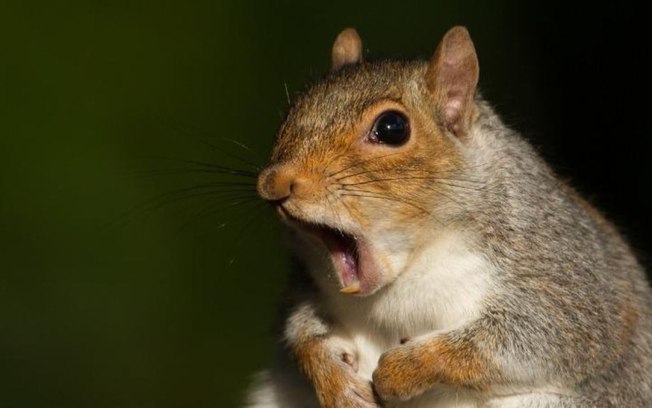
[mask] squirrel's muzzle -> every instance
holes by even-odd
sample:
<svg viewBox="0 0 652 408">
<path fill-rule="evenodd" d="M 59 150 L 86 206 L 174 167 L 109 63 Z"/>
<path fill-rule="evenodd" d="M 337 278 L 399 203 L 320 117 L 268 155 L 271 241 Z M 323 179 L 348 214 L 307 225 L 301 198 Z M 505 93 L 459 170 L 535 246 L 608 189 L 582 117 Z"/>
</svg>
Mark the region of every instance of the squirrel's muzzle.
<svg viewBox="0 0 652 408">
<path fill-rule="evenodd" d="M 303 174 L 293 167 L 288 165 L 275 165 L 267 168 L 260 173 L 258 180 L 257 189 L 260 196 L 267 201 L 276 204 L 281 204 L 291 198 L 305 198 L 316 195 L 320 184 L 318 175 Z"/>
</svg>

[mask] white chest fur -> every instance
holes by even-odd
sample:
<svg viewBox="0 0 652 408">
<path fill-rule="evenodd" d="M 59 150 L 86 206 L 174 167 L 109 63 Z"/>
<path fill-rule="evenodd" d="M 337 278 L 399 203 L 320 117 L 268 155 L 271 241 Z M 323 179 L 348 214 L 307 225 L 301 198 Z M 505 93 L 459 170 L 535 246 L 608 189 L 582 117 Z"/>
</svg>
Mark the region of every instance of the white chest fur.
<svg viewBox="0 0 652 408">
<path fill-rule="evenodd" d="M 479 254 L 473 251 L 469 236 L 459 231 L 448 231 L 437 236 L 413 256 L 394 282 L 370 297 L 362 298 L 340 295 L 331 299 L 332 310 L 340 324 L 342 340 L 350 342 L 359 359 L 359 373 L 369 379 L 381 354 L 389 348 L 398 346 L 401 338 L 433 334 L 439 331 L 450 331 L 475 319 L 481 314 L 483 301 L 490 290 L 493 270 L 490 264 Z M 445 395 L 439 390 L 406 404 L 397 405 L 401 407 L 475 407 L 475 402 L 467 396 L 458 393 Z"/>
</svg>

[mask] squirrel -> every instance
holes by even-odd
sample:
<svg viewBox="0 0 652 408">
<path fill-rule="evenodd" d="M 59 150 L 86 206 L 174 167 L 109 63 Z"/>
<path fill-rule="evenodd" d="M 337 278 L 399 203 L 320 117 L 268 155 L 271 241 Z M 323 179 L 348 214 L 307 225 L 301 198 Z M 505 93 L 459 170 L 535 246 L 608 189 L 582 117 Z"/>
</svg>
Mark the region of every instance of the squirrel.
<svg viewBox="0 0 652 408">
<path fill-rule="evenodd" d="M 248 395 L 247 408 L 313 408 L 433 407 L 521 408 L 648 407 L 652 402 L 652 294 L 642 267 L 617 229 L 554 172 L 519 134 L 506 126 L 478 92 L 479 67 L 476 51 L 467 29 L 459 26 L 448 30 L 429 61 L 363 61 L 361 39 L 353 28 L 342 30 L 332 46 L 332 70 L 298 97 L 277 134 L 270 164 L 258 175 L 258 194 L 272 205 L 289 228 L 289 240 L 302 266 L 290 290 L 290 301 L 278 354 L 272 367 L 260 374 Z"/>
</svg>

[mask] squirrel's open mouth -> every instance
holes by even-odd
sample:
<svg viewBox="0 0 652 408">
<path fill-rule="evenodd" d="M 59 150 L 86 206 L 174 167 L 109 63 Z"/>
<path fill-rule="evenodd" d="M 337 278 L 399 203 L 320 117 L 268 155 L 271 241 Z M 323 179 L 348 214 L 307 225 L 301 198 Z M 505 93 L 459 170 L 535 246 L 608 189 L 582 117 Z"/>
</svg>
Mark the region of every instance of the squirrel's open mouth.
<svg viewBox="0 0 652 408">
<path fill-rule="evenodd" d="M 373 262 L 365 262 L 363 254 L 368 254 L 362 241 L 353 234 L 321 224 L 314 224 L 297 218 L 293 216 L 286 211 L 281 209 L 282 216 L 294 226 L 322 242 L 330 255 L 334 268 L 338 275 L 340 287 L 340 292 L 350 294 L 365 294 L 371 291 L 370 285 L 374 279 L 367 279 L 369 274 L 364 272 L 364 264 L 373 264 Z"/>
<path fill-rule="evenodd" d="M 329 252 L 335 268 L 338 273 L 340 279 L 341 287 L 340 291 L 344 293 L 359 293 L 361 289 L 360 256 L 357 237 L 339 230 L 323 226 L 316 226 L 312 228 L 312 233 L 322 240 Z"/>
</svg>

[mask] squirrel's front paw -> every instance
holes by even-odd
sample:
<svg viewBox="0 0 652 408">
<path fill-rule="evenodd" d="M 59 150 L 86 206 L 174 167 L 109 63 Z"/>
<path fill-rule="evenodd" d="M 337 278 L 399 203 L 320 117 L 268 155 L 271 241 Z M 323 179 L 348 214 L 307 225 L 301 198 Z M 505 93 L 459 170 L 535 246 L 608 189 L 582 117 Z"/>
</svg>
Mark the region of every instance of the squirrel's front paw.
<svg viewBox="0 0 652 408">
<path fill-rule="evenodd" d="M 341 378 L 332 378 L 334 383 L 339 383 L 339 389 L 335 389 L 331 392 L 329 397 L 324 398 L 325 402 L 324 407 L 332 408 L 380 408 L 376 401 L 371 382 L 360 377 L 357 372 L 358 368 L 357 360 L 351 353 L 342 353 L 339 355 L 341 370 L 336 375 Z"/>
<path fill-rule="evenodd" d="M 400 346 L 389 350 L 381 356 L 377 367 L 373 374 L 373 385 L 376 392 L 382 401 L 401 400 L 408 400 L 421 394 L 428 389 L 428 384 L 423 377 L 424 373 L 427 369 L 424 365 L 428 363 L 424 358 L 423 354 L 413 347 L 409 346 Z"/>
<path fill-rule="evenodd" d="M 371 382 L 359 376 L 357 360 L 353 354 L 336 348 L 328 350 L 327 354 L 318 361 L 312 376 L 314 386 L 322 407 L 327 408 L 381 408 L 376 400 Z"/>
</svg>

